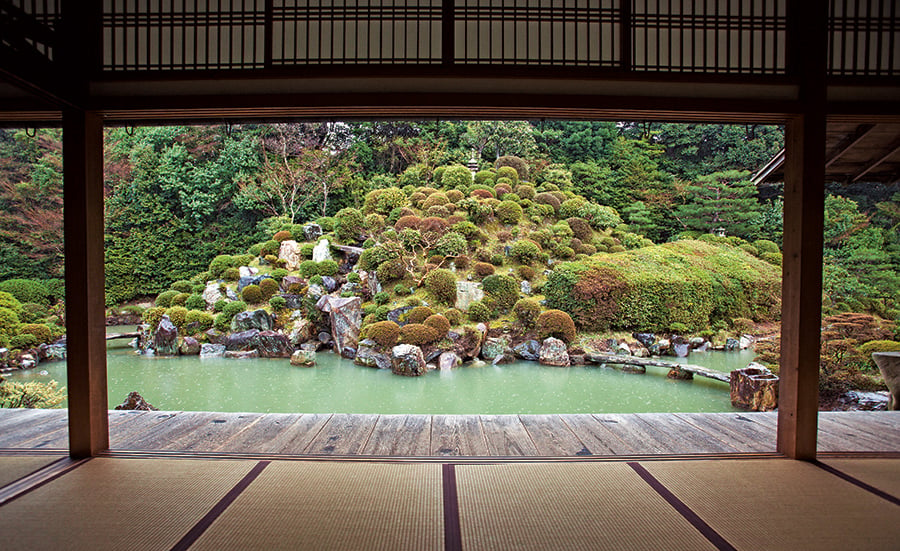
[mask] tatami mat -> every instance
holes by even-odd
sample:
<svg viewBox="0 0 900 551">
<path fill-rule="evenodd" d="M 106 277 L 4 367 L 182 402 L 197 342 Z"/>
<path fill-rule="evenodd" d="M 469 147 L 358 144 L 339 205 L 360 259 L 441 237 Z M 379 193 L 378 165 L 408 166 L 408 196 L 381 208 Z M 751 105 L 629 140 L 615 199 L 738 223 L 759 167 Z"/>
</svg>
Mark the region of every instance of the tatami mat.
<svg viewBox="0 0 900 551">
<path fill-rule="evenodd" d="M 37 456 L 15 455 L 9 456 L 0 456 L 0 488 L 30 474 L 58 460 L 64 456 L 61 455 L 57 456 L 43 455 Z"/>
<path fill-rule="evenodd" d="M 900 533 L 900 508 L 809 463 L 786 460 L 757 460 L 753 461 L 662 461 L 641 463 L 647 470 L 716 531 L 737 549 L 756 550 L 833 550 L 896 549 Z"/>
<path fill-rule="evenodd" d="M 828 459 L 821 462 L 840 471 L 895 497 L 900 498 L 900 459 L 886 459 L 869 458 L 865 459 Z"/>
<path fill-rule="evenodd" d="M 272 462 L 258 477 L 211 526 L 190 550 L 254 549 L 279 550 L 317 549 L 356 550 L 374 549 L 385 550 L 403 549 L 420 550 L 443 549 L 444 535 L 442 509 L 441 464 L 391 464 L 304 462 Z"/>
<path fill-rule="evenodd" d="M 207 461 L 115 459 L 96 458 L 0 508 L 3 541 L 16 550 L 48 550 L 55 549 L 78 550 L 168 550 L 184 536 L 256 463 L 245 461 Z"/>
<path fill-rule="evenodd" d="M 472 465 L 456 467 L 463 549 L 470 550 L 527 549 L 644 550 L 650 549 L 691 550 L 715 549 L 709 541 L 666 502 L 625 463 L 547 463 L 543 464 Z"/>
</svg>

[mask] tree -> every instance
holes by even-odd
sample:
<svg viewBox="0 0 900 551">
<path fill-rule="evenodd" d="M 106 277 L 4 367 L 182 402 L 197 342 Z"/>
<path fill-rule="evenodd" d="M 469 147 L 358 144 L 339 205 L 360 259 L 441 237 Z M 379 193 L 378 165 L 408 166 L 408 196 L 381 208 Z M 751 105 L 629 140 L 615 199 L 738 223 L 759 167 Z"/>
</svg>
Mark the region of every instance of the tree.
<svg viewBox="0 0 900 551">
<path fill-rule="evenodd" d="M 479 159 L 483 158 L 485 154 L 490 153 L 492 162 L 504 155 L 510 155 L 522 157 L 530 157 L 536 150 L 536 145 L 531 124 L 525 121 L 473 121 L 468 123 L 466 131 L 462 138 L 463 143 L 475 150 Z"/>
<path fill-rule="evenodd" d="M 747 179 L 748 173 L 739 171 L 716 172 L 700 178 L 694 183 L 688 183 L 685 189 L 685 203 L 675 208 L 675 215 L 685 229 L 711 232 L 722 227 L 727 234 L 746 238 L 753 234 L 759 221 L 760 206 L 755 197 L 756 189 L 753 183 Z"/>
</svg>

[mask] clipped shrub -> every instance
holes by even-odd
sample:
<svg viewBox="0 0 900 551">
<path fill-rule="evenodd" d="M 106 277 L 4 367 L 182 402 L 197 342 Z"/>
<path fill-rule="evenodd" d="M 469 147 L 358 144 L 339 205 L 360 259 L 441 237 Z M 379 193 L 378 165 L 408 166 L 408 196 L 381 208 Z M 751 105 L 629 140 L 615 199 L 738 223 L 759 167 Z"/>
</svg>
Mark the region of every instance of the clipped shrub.
<svg viewBox="0 0 900 551">
<path fill-rule="evenodd" d="M 53 340 L 51 328 L 44 324 L 21 324 L 17 330 L 21 333 L 33 335 L 37 341 L 35 344 L 49 343 Z"/>
<path fill-rule="evenodd" d="M 271 308 L 275 311 L 283 310 L 287 306 L 287 302 L 285 298 L 279 295 L 269 297 L 269 304 Z"/>
<path fill-rule="evenodd" d="M 249 247 L 248 252 L 255 257 L 257 257 L 261 254 L 262 248 L 262 243 L 258 243 Z"/>
<path fill-rule="evenodd" d="M 335 217 L 335 235 L 339 241 L 346 242 L 354 242 L 358 240 L 360 236 L 364 231 L 366 226 L 366 221 L 362 212 L 354 208 L 348 207 L 338 211 Z"/>
<path fill-rule="evenodd" d="M 471 172 L 466 166 L 460 165 L 454 165 L 446 168 L 441 177 L 441 184 L 446 188 L 450 188 L 461 189 L 470 186 L 473 182 L 473 177 Z"/>
<path fill-rule="evenodd" d="M 21 305 L 21 307 L 17 312 L 22 323 L 38 323 L 44 318 L 48 317 L 50 313 L 48 306 L 35 303 L 26 303 Z M 139 315 L 143 312 L 143 308 L 137 307 Z M 123 310 L 128 307 L 126 306 Z"/>
<path fill-rule="evenodd" d="M 478 188 L 480 189 L 475 189 L 470 193 L 471 197 L 482 199 L 491 199 L 495 197 L 494 192 L 486 189 L 482 189 Z"/>
<path fill-rule="evenodd" d="M 264 242 L 261 249 L 261 256 L 277 255 L 280 249 L 280 242 L 273 239 L 268 241 Z"/>
<path fill-rule="evenodd" d="M 493 316 L 492 309 L 482 301 L 476 301 L 469 304 L 468 313 L 468 318 L 474 322 L 485 322 L 490 320 Z"/>
<path fill-rule="evenodd" d="M 317 263 L 317 274 L 323 276 L 332 276 L 336 275 L 339 271 L 339 266 L 337 262 L 331 259 L 327 259 Z"/>
<path fill-rule="evenodd" d="M 225 281 L 233 282 L 239 280 L 240 276 L 240 270 L 236 267 L 229 267 L 224 270 L 221 276 Z"/>
<path fill-rule="evenodd" d="M 397 344 L 400 337 L 400 326 L 396 323 L 392 321 L 380 321 L 367 326 L 366 333 L 367 338 L 370 338 L 383 347 L 392 347 Z"/>
<path fill-rule="evenodd" d="M 496 181 L 500 182 L 501 179 L 505 179 L 509 181 L 513 186 L 519 183 L 519 175 L 515 168 L 508 166 L 499 166 L 497 170 L 497 176 Z"/>
<path fill-rule="evenodd" d="M 358 263 L 359 269 L 370 271 L 377 269 L 378 266 L 384 262 L 396 258 L 396 253 L 381 246 L 373 246 L 373 247 L 365 249 L 360 256 Z M 303 264 L 301 264 L 301 273 L 302 269 Z"/>
<path fill-rule="evenodd" d="M 22 313 L 23 306 L 21 302 L 15 298 L 11 293 L 5 292 L 0 291 L 0 308 L 6 308 L 11 310 L 18 314 Z M 40 305 L 43 307 L 46 305 Z"/>
<path fill-rule="evenodd" d="M 539 336 L 542 340 L 549 337 L 555 337 L 567 343 L 572 341 L 575 337 L 576 332 L 575 325 L 571 317 L 567 313 L 560 310 L 548 310 L 538 315 L 535 326 Z"/>
<path fill-rule="evenodd" d="M 534 199 L 536 193 L 534 187 L 529 184 L 521 184 L 516 186 L 514 191 L 521 199 L 525 199 L 530 200 Z"/>
<path fill-rule="evenodd" d="M 561 204 L 557 197 L 548 192 L 542 192 L 535 195 L 534 199 L 535 203 L 547 205 L 553 208 L 554 213 L 558 214 Z"/>
<path fill-rule="evenodd" d="M 532 281 L 536 274 L 535 270 L 531 267 L 526 265 L 522 265 L 517 269 L 517 273 L 522 280 Z"/>
<path fill-rule="evenodd" d="M 174 290 L 168 290 L 163 292 L 158 295 L 155 301 L 155 306 L 166 308 L 170 307 L 175 296 L 176 296 L 180 293 Z"/>
<path fill-rule="evenodd" d="M 497 267 L 502 266 L 505 262 L 503 254 L 497 253 L 490 256 L 490 263 Z"/>
<path fill-rule="evenodd" d="M 241 292 L 241 299 L 248 304 L 258 304 L 264 301 L 264 297 L 259 285 L 252 284 L 244 287 Z"/>
<path fill-rule="evenodd" d="M 174 307 L 175 305 L 179 306 L 184 306 L 187 299 L 190 297 L 190 293 L 177 293 L 172 299 L 171 303 Z"/>
<path fill-rule="evenodd" d="M 477 172 L 474 176 L 474 183 L 477 185 L 484 185 L 494 181 L 496 174 L 495 172 L 488 170 L 482 170 Z"/>
<path fill-rule="evenodd" d="M 476 262 L 473 267 L 473 270 L 477 276 L 482 277 L 482 278 L 494 274 L 495 268 L 492 264 L 484 262 Z"/>
<path fill-rule="evenodd" d="M 20 324 L 20 319 L 17 313 L 10 309 L 0 307 L 0 335 L 9 336 L 15 334 Z"/>
<path fill-rule="evenodd" d="M 400 259 L 396 258 L 380 264 L 376 270 L 376 274 L 379 281 L 383 283 L 401 279 L 407 274 L 405 265 Z"/>
<path fill-rule="evenodd" d="M 410 323 L 400 328 L 400 341 L 407 344 L 418 345 L 422 345 L 432 343 L 440 338 L 437 332 L 432 328 L 420 323 Z M 443 178 L 447 177 L 446 171 Z"/>
<path fill-rule="evenodd" d="M 455 189 L 451 189 L 446 192 L 446 197 L 448 198 L 449 202 L 455 204 L 459 202 L 465 198 L 465 196 L 463 192 L 459 190 Z"/>
<path fill-rule="evenodd" d="M 778 252 L 766 252 L 760 254 L 759 257 L 763 260 L 775 266 L 781 266 L 783 261 L 782 257 L 782 253 Z"/>
<path fill-rule="evenodd" d="M 407 314 L 407 318 L 406 318 L 409 323 L 420 324 L 424 322 L 428 317 L 434 314 L 433 310 L 431 308 L 424 306 L 417 306 L 410 310 Z"/>
<path fill-rule="evenodd" d="M 458 255 L 454 260 L 455 265 L 458 270 L 465 270 L 469 267 L 471 263 L 471 259 L 466 255 Z"/>
<path fill-rule="evenodd" d="M 308 278 L 318 274 L 318 263 L 311 260 L 307 260 L 300 263 L 298 270 L 303 277 Z"/>
<path fill-rule="evenodd" d="M 446 206 L 435 205 L 428 208 L 425 214 L 429 217 L 442 218 L 446 218 L 450 215 L 450 211 Z"/>
<path fill-rule="evenodd" d="M 247 303 L 243 301 L 233 301 L 227 303 L 223 308 L 222 313 L 228 317 L 229 321 L 237 314 L 241 312 L 246 311 L 247 307 Z"/>
<path fill-rule="evenodd" d="M 533 328 L 535 326 L 537 319 L 541 312 L 541 308 L 540 304 L 537 300 L 529 298 L 525 298 L 517 301 L 513 308 L 513 312 L 516 318 L 524 328 L 529 329 Z"/>
<path fill-rule="evenodd" d="M 458 233 L 450 231 L 442 236 L 431 250 L 431 253 L 442 256 L 456 256 L 462 254 L 467 248 L 468 244 L 464 236 Z"/>
<path fill-rule="evenodd" d="M 397 283 L 394 287 L 394 293 L 398 296 L 405 296 L 410 295 L 413 291 L 409 286 L 402 283 Z"/>
<path fill-rule="evenodd" d="M 535 261 L 541 253 L 541 248 L 533 241 L 525 239 L 521 239 L 516 241 L 511 245 L 509 255 L 516 260 L 524 264 L 529 264 Z"/>
<path fill-rule="evenodd" d="M 226 304 L 228 304 L 228 301 L 224 299 L 220 299 L 216 301 L 215 302 L 213 306 L 213 311 L 217 313 L 219 313 L 223 311 Z"/>
<path fill-rule="evenodd" d="M 279 291 L 279 286 L 278 282 L 274 279 L 270 278 L 265 278 L 260 281 L 259 286 L 262 296 L 263 300 L 268 300 Z"/>
<path fill-rule="evenodd" d="M 451 326 L 455 326 L 459 325 L 462 321 L 463 315 L 460 311 L 454 308 L 452 308 L 443 312 L 443 316 L 447 319 Z"/>
<path fill-rule="evenodd" d="M 230 328 L 231 318 L 226 313 L 222 312 L 216 315 L 214 319 L 214 325 L 215 329 L 223 332 L 227 332 Z"/>
<path fill-rule="evenodd" d="M 506 224 L 517 224 L 523 215 L 523 211 L 520 205 L 513 201 L 502 201 L 494 210 L 496 217 L 502 222 Z"/>
<path fill-rule="evenodd" d="M 273 237 L 273 240 L 280 242 L 291 239 L 293 236 L 291 232 L 286 230 L 282 230 L 275 233 Z"/>
<path fill-rule="evenodd" d="M 33 348 L 40 344 L 39 340 L 34 334 L 20 332 L 16 334 L 8 336 L 8 346 L 13 349 L 22 350 Z"/>
<path fill-rule="evenodd" d="M 589 241 L 593 236 L 593 231 L 589 223 L 584 219 L 576 217 L 571 217 L 566 219 L 566 222 L 575 236 L 583 241 Z"/>
<path fill-rule="evenodd" d="M 435 314 L 428 317 L 424 320 L 423 324 L 435 330 L 438 336 L 437 338 L 440 339 L 446 336 L 451 326 L 450 321 L 443 315 L 439 314 Z"/>
<path fill-rule="evenodd" d="M 275 280 L 279 284 L 283 278 L 289 274 L 288 270 L 284 268 L 277 268 L 270 273 L 271 278 Z"/>
<path fill-rule="evenodd" d="M 179 329 L 184 327 L 186 321 L 186 317 L 188 310 L 182 306 L 173 306 L 166 310 L 166 315 L 168 315 L 171 322 Z"/>
<path fill-rule="evenodd" d="M 407 203 L 407 195 L 400 189 L 396 187 L 388 187 L 373 190 L 366 195 L 363 210 L 367 213 L 375 213 L 385 215 L 389 215 L 393 209 L 401 207 Z"/>
<path fill-rule="evenodd" d="M 494 189 L 495 194 L 497 198 L 502 199 L 507 195 L 512 193 L 512 188 L 510 184 L 510 180 L 505 178 L 501 178 L 497 180 L 497 184 Z"/>
<path fill-rule="evenodd" d="M 390 299 L 390 295 L 386 291 L 382 291 L 377 293 L 373 297 L 373 301 L 378 305 L 382 305 L 387 303 Z M 402 286 L 400 283 L 398 286 Z"/>
<path fill-rule="evenodd" d="M 193 285 L 190 281 L 186 280 L 177 280 L 170 285 L 170 289 L 176 290 L 180 293 L 189 293 L 193 290 Z"/>
<path fill-rule="evenodd" d="M 205 301 L 201 295 L 197 294 L 192 294 L 184 301 L 184 306 L 190 310 L 204 310 L 207 306 Z"/>
<path fill-rule="evenodd" d="M 185 328 L 194 332 L 199 332 L 204 331 L 213 327 L 214 321 L 213 316 L 209 313 L 201 310 L 191 309 L 185 314 Z"/>
<path fill-rule="evenodd" d="M 449 225 L 447 221 L 438 217 L 427 217 L 421 221 L 419 229 L 423 234 L 430 232 L 442 234 L 446 231 Z"/>
<path fill-rule="evenodd" d="M 446 205 L 450 202 L 447 195 L 442 192 L 434 192 L 425 199 L 422 203 L 421 207 L 423 210 L 427 210 L 433 206 L 441 206 Z"/>
<path fill-rule="evenodd" d="M 506 275 L 491 275 L 484 278 L 482 284 L 485 295 L 495 300 L 497 307 L 502 310 L 507 311 L 513 307 L 519 296 L 519 283 L 513 278 Z"/>
<path fill-rule="evenodd" d="M 498 176 L 502 176 L 509 177 L 507 172 L 503 172 L 503 167 L 509 167 L 514 169 L 516 173 L 516 181 L 528 179 L 528 167 L 525 160 L 516 156 L 506 155 L 498 158 L 495 164 Z"/>
<path fill-rule="evenodd" d="M 50 304 L 51 292 L 42 282 L 28 279 L 15 278 L 0 282 L 0 291 L 8 293 L 12 295 L 21 303 L 36 303 L 46 305 Z"/>
<path fill-rule="evenodd" d="M 753 242 L 752 244 L 757 250 L 759 255 L 766 253 L 781 253 L 779 246 L 775 242 L 768 240 L 761 239 Z"/>
</svg>

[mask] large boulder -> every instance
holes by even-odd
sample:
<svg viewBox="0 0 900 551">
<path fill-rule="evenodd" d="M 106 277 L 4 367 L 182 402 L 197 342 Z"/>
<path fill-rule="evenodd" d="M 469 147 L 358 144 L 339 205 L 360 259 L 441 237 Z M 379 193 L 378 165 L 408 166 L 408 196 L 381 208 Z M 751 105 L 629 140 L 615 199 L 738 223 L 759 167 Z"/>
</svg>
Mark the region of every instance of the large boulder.
<svg viewBox="0 0 900 551">
<path fill-rule="evenodd" d="M 539 362 L 544 365 L 564 367 L 570 366 L 570 361 L 566 346 L 564 342 L 552 337 L 550 337 L 544 340 L 539 352 Z"/>
<path fill-rule="evenodd" d="M 647 333 L 635 332 L 631 335 L 645 347 L 648 348 L 653 345 L 656 341 L 656 336 L 652 333 Z"/>
<path fill-rule="evenodd" d="M 344 348 L 348 347 L 353 348 L 357 346 L 362 317 L 361 308 L 361 297 L 335 297 L 328 295 L 323 295 L 315 305 L 321 311 L 329 314 L 331 325 L 331 332 L 335 350 L 338 354 L 342 354 Z"/>
<path fill-rule="evenodd" d="M 214 281 L 208 283 L 202 294 L 202 296 L 207 305 L 207 309 L 212 309 L 216 302 L 225 298 L 220 289 L 220 284 Z"/>
<path fill-rule="evenodd" d="M 167 314 L 163 316 L 152 338 L 150 347 L 154 350 L 155 354 L 161 356 L 174 356 L 178 354 L 178 345 L 177 340 L 178 332 L 176 327 L 171 321 Z"/>
<path fill-rule="evenodd" d="M 231 323 L 231 331 L 238 332 L 254 329 L 261 331 L 271 331 L 274 327 L 272 316 L 263 309 L 241 312 L 235 315 Z"/>
<path fill-rule="evenodd" d="M 382 369 L 391 369 L 391 357 L 382 351 L 374 340 L 368 339 L 359 342 L 356 355 L 353 362 L 358 365 Z"/>
<path fill-rule="evenodd" d="M 282 294 L 281 297 L 285 299 L 286 303 L 286 308 L 290 310 L 301 310 L 304 306 L 305 295 L 287 294 Z"/>
<path fill-rule="evenodd" d="M 512 348 L 516 356 L 521 359 L 531 361 L 538 361 L 541 345 L 537 340 L 529 340 L 521 343 Z"/>
<path fill-rule="evenodd" d="M 392 372 L 397 375 L 410 376 L 420 376 L 425 374 L 427 370 L 426 364 L 422 350 L 418 346 L 406 344 L 401 344 L 393 347 L 391 357 Z"/>
<path fill-rule="evenodd" d="M 509 346 L 509 339 L 504 336 L 499 337 L 490 337 L 486 338 L 482 346 L 481 353 L 482 358 L 489 361 L 503 355 Z"/>
<path fill-rule="evenodd" d="M 442 352 L 438 358 L 438 366 L 440 370 L 448 370 L 459 366 L 462 362 L 461 358 L 457 354 L 453 352 Z"/>
<path fill-rule="evenodd" d="M 484 324 L 479 323 L 475 328 L 465 327 L 462 334 L 454 342 L 454 350 L 459 356 L 465 360 L 477 359 L 480 355 L 487 329 Z"/>
<path fill-rule="evenodd" d="M 313 350 L 301 349 L 295 351 L 290 357 L 290 364 L 295 366 L 306 367 L 314 367 L 316 364 L 316 352 Z"/>
<path fill-rule="evenodd" d="M 129 393 L 125 400 L 122 404 L 115 406 L 114 410 L 129 410 L 152 411 L 158 411 L 158 409 L 145 400 L 138 392 L 133 392 Z"/>
<path fill-rule="evenodd" d="M 221 344 L 225 346 L 227 351 L 231 351 L 248 350 L 253 348 L 253 343 L 260 331 L 256 329 L 252 329 L 250 330 L 233 333 L 224 337 Z"/>
<path fill-rule="evenodd" d="M 252 359 L 260 357 L 256 350 L 240 350 L 238 351 L 226 351 L 224 355 L 225 358 L 234 359 Z"/>
<path fill-rule="evenodd" d="M 201 359 L 208 358 L 219 358 L 223 357 L 227 347 L 223 344 L 205 343 L 201 346 L 199 355 Z"/>
<path fill-rule="evenodd" d="M 284 292 L 289 292 L 292 286 L 297 286 L 302 288 L 307 285 L 307 281 L 299 276 L 287 275 L 282 278 L 280 286 Z"/>
<path fill-rule="evenodd" d="M 260 357 L 269 358 L 288 358 L 292 355 L 294 348 L 290 341 L 289 337 L 283 334 L 272 331 L 260 331 L 250 344 L 258 352 Z"/>
<path fill-rule="evenodd" d="M 292 315 L 292 321 L 289 327 L 288 334 L 291 344 L 296 347 L 312 339 L 315 332 L 315 326 L 311 321 L 305 318 L 301 315 L 295 319 Z"/>
<path fill-rule="evenodd" d="M 239 277 L 251 277 L 257 275 L 259 271 L 259 269 L 255 267 L 245 266 L 239 266 Z"/>
<path fill-rule="evenodd" d="M 313 253 L 312 260 L 316 262 L 321 262 L 325 260 L 332 260 L 332 257 L 330 249 L 330 243 L 328 239 L 323 239 L 318 242 L 314 248 Z"/>
<path fill-rule="evenodd" d="M 323 231 L 320 225 L 314 223 L 310 223 L 303 226 L 303 231 L 305 240 L 309 242 L 316 240 L 323 235 Z"/>
<path fill-rule="evenodd" d="M 479 282 L 458 281 L 456 284 L 457 290 L 455 306 L 458 310 L 467 311 L 469 306 L 473 302 L 478 301 L 484 298 L 484 293 Z"/>
<path fill-rule="evenodd" d="M 179 347 L 179 353 L 184 356 L 193 355 L 200 355 L 201 346 L 199 342 L 195 339 L 188 336 L 184 337 Z"/>
<path fill-rule="evenodd" d="M 300 246 L 295 240 L 286 240 L 281 242 L 278 257 L 286 262 L 285 268 L 289 271 L 296 271 L 299 267 L 300 263 L 305 260 L 300 251 Z"/>
<path fill-rule="evenodd" d="M 239 277 L 237 289 L 240 293 L 246 286 L 251 285 L 259 285 L 262 280 L 267 279 L 271 279 L 271 276 L 267 274 L 260 275 Z"/>
</svg>

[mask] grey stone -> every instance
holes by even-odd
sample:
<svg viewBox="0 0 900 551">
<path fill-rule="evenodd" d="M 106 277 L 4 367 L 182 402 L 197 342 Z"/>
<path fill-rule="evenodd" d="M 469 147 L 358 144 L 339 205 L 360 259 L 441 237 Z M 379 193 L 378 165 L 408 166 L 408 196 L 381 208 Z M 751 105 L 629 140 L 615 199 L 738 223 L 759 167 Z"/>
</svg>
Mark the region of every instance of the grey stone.
<svg viewBox="0 0 900 551">
<path fill-rule="evenodd" d="M 317 334 L 317 339 L 320 343 L 327 344 L 331 343 L 332 341 L 332 336 L 329 332 L 322 331 Z"/>
<path fill-rule="evenodd" d="M 34 356 L 30 354 L 21 354 L 19 357 L 20 369 L 29 369 L 35 367 L 38 363 Z"/>
<path fill-rule="evenodd" d="M 325 295 L 325 290 L 321 285 L 317 284 L 312 284 L 308 286 L 307 296 L 317 300 Z"/>
<path fill-rule="evenodd" d="M 224 297 L 219 289 L 220 284 L 217 282 L 209 282 L 203 292 L 202 296 L 207 305 L 207 309 L 212 309 L 214 304 L 218 301 L 223 299 Z"/>
<path fill-rule="evenodd" d="M 365 339 L 358 344 L 357 353 L 354 359 L 354 363 L 358 365 L 382 369 L 391 369 L 391 356 L 380 351 L 376 341 L 369 339 Z"/>
<path fill-rule="evenodd" d="M 499 337 L 487 337 L 482 345 L 481 356 L 484 360 L 493 360 L 495 357 L 503 355 L 509 346 L 509 341 L 507 337 L 503 336 Z"/>
<path fill-rule="evenodd" d="M 457 291 L 455 305 L 456 308 L 464 312 L 468 310 L 469 305 L 473 302 L 478 301 L 484 298 L 484 293 L 479 282 L 463 282 L 459 281 L 456 283 Z"/>
<path fill-rule="evenodd" d="M 321 262 L 325 260 L 331 260 L 332 256 L 330 250 L 330 244 L 328 239 L 323 239 L 318 242 L 314 248 L 313 253 L 312 260 L 316 262 Z"/>
<path fill-rule="evenodd" d="M 397 375 L 410 376 L 420 376 L 426 374 L 427 368 L 422 351 L 418 346 L 406 344 L 401 344 L 393 347 L 391 357 L 392 372 Z"/>
<path fill-rule="evenodd" d="M 177 355 L 177 337 L 178 333 L 177 329 L 168 316 L 164 314 L 152 338 L 151 347 L 156 355 L 165 356 L 172 356 Z"/>
<path fill-rule="evenodd" d="M 236 359 L 252 359 L 260 357 L 256 350 L 243 350 L 241 351 L 227 351 L 223 354 L 225 358 Z"/>
<path fill-rule="evenodd" d="M 538 361 L 541 345 L 537 340 L 529 340 L 521 343 L 512 348 L 516 356 L 521 359 L 531 361 Z"/>
<path fill-rule="evenodd" d="M 564 342 L 551 336 L 544 340 L 539 353 L 539 360 L 541 364 L 550 366 L 567 367 L 570 365 L 570 361 L 566 346 Z"/>
<path fill-rule="evenodd" d="M 283 291 L 286 292 L 290 291 L 291 286 L 296 285 L 302 287 L 306 285 L 306 280 L 298 276 L 289 275 L 283 277 L 280 286 Z M 291 295 L 294 296 L 299 296 L 297 295 Z"/>
<path fill-rule="evenodd" d="M 633 338 L 634 338 L 644 346 L 648 348 L 656 342 L 656 336 L 652 333 L 644 333 L 636 332 L 631 334 Z"/>
<path fill-rule="evenodd" d="M 227 351 L 247 350 L 252 348 L 252 343 L 259 333 L 259 330 L 255 329 L 235 333 L 233 333 L 224 337 L 222 343 L 226 348 Z"/>
<path fill-rule="evenodd" d="M 226 298 L 232 301 L 236 301 L 240 300 L 240 297 L 236 294 L 234 290 L 230 288 L 226 288 Z"/>
<path fill-rule="evenodd" d="M 701 346 L 708 341 L 701 337 L 693 337 L 689 339 L 689 344 L 691 345 L 692 349 L 696 349 Z"/>
<path fill-rule="evenodd" d="M 259 285 L 262 280 L 267 279 L 271 279 L 271 276 L 267 274 L 262 274 L 264 275 L 259 275 L 243 277 L 240 277 L 238 281 L 238 288 L 236 289 L 240 292 L 247 286 L 252 284 L 255 285 Z"/>
<path fill-rule="evenodd" d="M 387 315 L 387 319 L 396 323 L 401 327 L 407 324 L 405 315 L 415 307 L 409 306 L 405 306 L 389 311 Z"/>
<path fill-rule="evenodd" d="M 290 271 L 296 271 L 299 267 L 300 263 L 305 260 L 300 251 L 300 246 L 295 240 L 286 240 L 281 242 L 278 255 L 278 258 L 285 261 L 285 268 Z"/>
<path fill-rule="evenodd" d="M 315 328 L 311 321 L 305 318 L 301 317 L 293 321 L 289 333 L 290 343 L 296 347 L 310 340 L 313 336 Z"/>
<path fill-rule="evenodd" d="M 900 410 L 900 352 L 874 352 L 872 357 L 882 375 L 884 382 L 888 389 L 890 396 L 888 407 L 889 410 Z"/>
<path fill-rule="evenodd" d="M 531 283 L 527 280 L 523 280 L 520 284 L 520 292 L 525 295 L 531 295 L 532 293 L 532 287 Z"/>
<path fill-rule="evenodd" d="M 260 357 L 269 358 L 290 358 L 294 349 L 289 339 L 286 335 L 272 331 L 260 331 L 251 341 L 249 346 L 258 351 Z"/>
<path fill-rule="evenodd" d="M 223 344 L 203 343 L 200 349 L 200 359 L 209 358 L 216 358 L 223 357 L 227 347 Z"/>
<path fill-rule="evenodd" d="M 245 266 L 239 266 L 239 277 L 251 277 L 257 275 L 259 271 L 259 269 L 255 267 Z"/>
<path fill-rule="evenodd" d="M 375 272 L 374 271 L 368 272 L 360 271 L 361 278 L 365 285 L 367 285 L 370 294 L 373 296 L 378 293 L 383 291 L 382 285 L 379 281 Z M 364 273 L 366 273 L 366 277 L 362 277 Z"/>
<path fill-rule="evenodd" d="M 186 356 L 191 355 L 199 355 L 201 348 L 200 343 L 195 339 L 191 337 L 184 337 L 179 347 L 179 353 Z"/>
<path fill-rule="evenodd" d="M 302 349 L 294 351 L 290 358 L 290 364 L 295 366 L 306 367 L 312 367 L 316 365 L 316 352 Z"/>
<path fill-rule="evenodd" d="M 304 237 L 306 241 L 311 242 L 316 240 L 323 235 L 322 227 L 317 224 L 311 223 L 303 226 Z"/>
<path fill-rule="evenodd" d="M 687 343 L 674 343 L 670 348 L 676 357 L 688 357 L 691 351 L 691 346 Z"/>
<path fill-rule="evenodd" d="M 286 303 L 286 308 L 293 310 L 298 310 L 303 308 L 305 296 L 304 295 L 284 294 L 280 296 L 285 299 Z"/>
<path fill-rule="evenodd" d="M 737 339 L 729 337 L 726 341 L 725 346 L 725 351 L 735 351 L 739 349 L 740 343 Z"/>
<path fill-rule="evenodd" d="M 508 364 L 514 362 L 516 358 L 512 350 L 507 348 L 504 352 L 494 357 L 491 365 L 497 365 Z"/>
<path fill-rule="evenodd" d="M 152 411 L 158 411 L 158 409 L 145 400 L 138 392 L 130 392 L 122 404 L 115 406 L 114 410 L 129 410 Z"/>
<path fill-rule="evenodd" d="M 316 307 L 323 312 L 328 313 L 330 317 L 332 336 L 337 354 L 342 354 L 344 347 L 356 347 L 362 319 L 361 306 L 362 300 L 358 297 L 341 298 L 325 295 L 317 302 Z"/>
<path fill-rule="evenodd" d="M 632 355 L 631 349 L 626 343 L 622 342 L 617 345 L 615 350 L 615 354 L 628 356 Z"/>
<path fill-rule="evenodd" d="M 67 349 L 65 344 L 50 344 L 48 345 L 41 345 L 41 353 L 44 359 L 48 361 L 65 360 L 67 353 Z M 4 359 L 0 353 L 0 362 Z"/>
<path fill-rule="evenodd" d="M 334 292 L 337 288 L 337 281 L 333 277 L 329 276 L 322 276 L 323 285 L 328 293 Z"/>
<path fill-rule="evenodd" d="M 252 329 L 256 329 L 260 331 L 271 331 L 274 327 L 272 316 L 263 309 L 241 312 L 235 315 L 231 323 L 231 330 L 234 332 L 246 331 Z"/>
<path fill-rule="evenodd" d="M 461 365 L 462 361 L 458 355 L 453 352 L 442 352 L 438 359 L 438 366 L 440 370 L 448 370 L 457 367 Z"/>
</svg>

